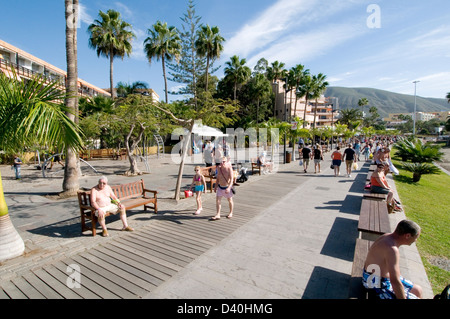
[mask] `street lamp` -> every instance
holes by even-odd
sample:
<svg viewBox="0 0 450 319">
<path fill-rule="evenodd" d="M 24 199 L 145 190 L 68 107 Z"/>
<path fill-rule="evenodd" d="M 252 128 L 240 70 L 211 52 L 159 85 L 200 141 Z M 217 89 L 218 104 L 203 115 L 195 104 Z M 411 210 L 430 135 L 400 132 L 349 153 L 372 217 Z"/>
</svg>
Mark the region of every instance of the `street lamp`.
<svg viewBox="0 0 450 319">
<path fill-rule="evenodd" d="M 421 81 L 416 80 L 416 81 L 411 82 L 415 84 L 414 95 L 414 106 L 413 123 L 413 136 L 415 136 L 416 130 L 416 84 Z"/>
</svg>

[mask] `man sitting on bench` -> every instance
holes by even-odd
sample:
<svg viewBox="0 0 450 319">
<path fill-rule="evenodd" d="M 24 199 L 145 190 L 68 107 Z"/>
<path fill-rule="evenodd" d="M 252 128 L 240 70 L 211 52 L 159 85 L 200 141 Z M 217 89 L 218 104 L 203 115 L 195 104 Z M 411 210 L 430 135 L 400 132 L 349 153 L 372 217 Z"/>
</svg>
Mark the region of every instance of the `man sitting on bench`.
<svg viewBox="0 0 450 319">
<path fill-rule="evenodd" d="M 381 236 L 373 243 L 368 252 L 364 266 L 363 275 L 363 283 L 364 287 L 374 292 L 381 299 L 416 299 L 422 297 L 422 289 L 419 285 L 415 285 L 401 276 L 399 260 L 400 256 L 399 247 L 403 245 L 410 245 L 416 241 L 420 235 L 421 229 L 416 223 L 408 220 L 401 220 L 398 224 L 394 232 L 385 234 Z"/>
<path fill-rule="evenodd" d="M 102 237 L 108 237 L 109 235 L 106 228 L 105 217 L 107 213 L 115 214 L 120 211 L 120 218 L 123 224 L 122 231 L 133 231 L 134 229 L 127 225 L 126 211 L 125 207 L 116 196 L 109 185 L 107 185 L 107 178 L 103 175 L 99 180 L 98 185 L 92 188 L 91 192 L 91 196 L 92 206 L 96 209 L 95 214 L 98 218 L 100 224 L 103 230 Z"/>
</svg>

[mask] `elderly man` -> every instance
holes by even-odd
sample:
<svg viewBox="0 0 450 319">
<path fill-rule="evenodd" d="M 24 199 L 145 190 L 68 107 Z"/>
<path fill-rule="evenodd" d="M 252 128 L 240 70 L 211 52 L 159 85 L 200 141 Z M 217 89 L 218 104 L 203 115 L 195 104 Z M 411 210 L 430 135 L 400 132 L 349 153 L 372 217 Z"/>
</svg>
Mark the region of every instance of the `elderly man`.
<svg viewBox="0 0 450 319">
<path fill-rule="evenodd" d="M 213 221 L 219 220 L 221 215 L 221 201 L 223 196 L 228 199 L 230 211 L 227 218 L 232 218 L 233 214 L 233 207 L 234 205 L 232 197 L 233 195 L 232 191 L 233 181 L 233 170 L 231 164 L 228 164 L 228 160 L 227 157 L 222 157 L 220 165 L 217 168 L 217 181 L 215 185 L 216 199 L 216 215 L 209 219 Z"/>
<path fill-rule="evenodd" d="M 122 231 L 131 231 L 135 230 L 128 225 L 126 215 L 126 209 L 125 207 L 116 196 L 109 185 L 107 184 L 108 180 L 104 175 L 99 180 L 98 185 L 92 188 L 91 193 L 91 201 L 94 208 L 96 209 L 95 214 L 98 218 L 100 224 L 103 230 L 102 237 L 108 237 L 109 235 L 106 227 L 105 218 L 106 214 L 109 213 L 115 214 L 120 212 L 120 218 L 123 224 Z"/>
</svg>

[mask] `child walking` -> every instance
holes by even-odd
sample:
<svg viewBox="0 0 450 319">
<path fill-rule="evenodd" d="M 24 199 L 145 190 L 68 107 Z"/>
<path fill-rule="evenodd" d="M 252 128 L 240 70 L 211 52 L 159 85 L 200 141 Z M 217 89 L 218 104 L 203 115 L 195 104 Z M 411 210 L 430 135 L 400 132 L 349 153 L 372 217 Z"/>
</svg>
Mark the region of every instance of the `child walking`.
<svg viewBox="0 0 450 319">
<path fill-rule="evenodd" d="M 206 182 L 204 177 L 201 173 L 200 170 L 200 166 L 196 166 L 194 170 L 196 172 L 193 178 L 192 185 L 191 183 L 190 189 L 191 191 L 194 185 L 194 191 L 196 195 L 197 209 L 197 211 L 193 214 L 195 215 L 199 215 L 202 210 L 202 205 L 201 194 L 202 192 L 206 192 Z"/>
</svg>

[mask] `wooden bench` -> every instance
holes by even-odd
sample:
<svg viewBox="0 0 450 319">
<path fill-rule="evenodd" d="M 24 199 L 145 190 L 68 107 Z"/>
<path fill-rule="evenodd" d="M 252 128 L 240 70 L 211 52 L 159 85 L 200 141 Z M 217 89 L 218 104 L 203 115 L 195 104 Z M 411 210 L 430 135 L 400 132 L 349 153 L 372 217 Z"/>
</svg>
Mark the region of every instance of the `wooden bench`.
<svg viewBox="0 0 450 319">
<path fill-rule="evenodd" d="M 364 189 L 363 194 L 363 198 L 365 199 L 369 199 L 381 201 L 385 201 L 387 197 L 387 194 L 372 193 L 371 190 L 367 189 Z"/>
<path fill-rule="evenodd" d="M 112 155 L 115 160 L 120 160 L 118 159 L 122 160 L 123 158 L 126 159 L 127 157 L 127 150 L 125 149 L 121 149 L 119 150 L 115 150 L 113 151 L 113 155 Z"/>
<path fill-rule="evenodd" d="M 375 200 L 363 199 L 362 201 L 358 225 L 358 229 L 361 233 L 361 238 L 370 239 L 378 237 L 380 235 L 390 232 L 390 228 L 389 217 L 387 206 L 385 202 Z"/>
<path fill-rule="evenodd" d="M 213 192 L 213 186 L 216 182 L 215 172 L 216 170 L 216 165 L 212 166 L 206 167 L 202 167 L 200 168 L 200 172 L 205 178 L 206 184 L 208 189 L 208 184 L 209 182 L 209 186 L 210 192 Z"/>
<path fill-rule="evenodd" d="M 253 158 L 251 159 L 252 175 L 254 175 L 254 172 L 257 171 L 260 176 L 261 174 L 261 166 L 262 165 L 258 164 L 258 160 L 257 158 Z"/>
<path fill-rule="evenodd" d="M 144 212 L 148 209 L 153 209 L 156 214 L 157 212 L 157 191 L 145 189 L 144 181 L 142 179 L 139 181 L 117 185 L 110 185 L 114 193 L 125 207 L 127 210 L 141 206 L 144 206 Z M 79 191 L 77 194 L 81 217 L 81 225 L 82 231 L 91 230 L 94 237 L 96 234 L 96 226 L 98 219 L 95 215 L 95 209 L 91 203 L 91 190 L 87 191 Z M 91 220 L 91 227 L 86 226 L 86 219 Z M 150 193 L 153 195 L 149 196 L 145 193 Z M 109 212 L 106 216 L 110 216 Z M 151 206 L 148 204 L 154 204 Z"/>
<path fill-rule="evenodd" d="M 364 268 L 365 261 L 370 247 L 374 242 L 363 239 L 358 238 L 356 241 L 354 257 L 349 287 L 349 299 L 373 299 L 373 294 L 368 292 L 370 291 L 364 287 L 362 283 L 362 275 Z"/>
</svg>

